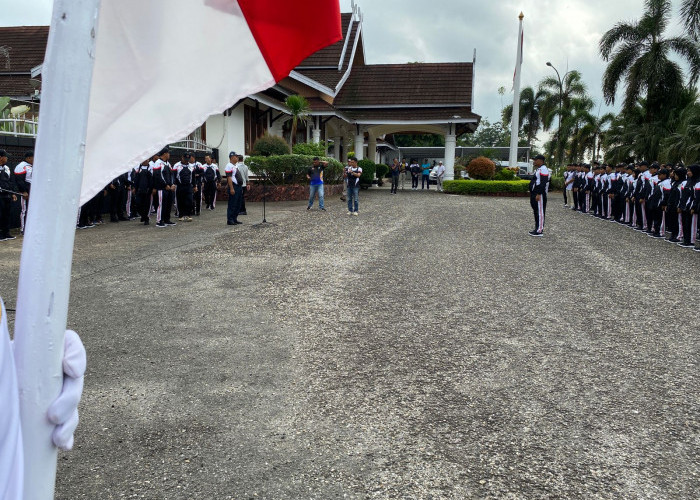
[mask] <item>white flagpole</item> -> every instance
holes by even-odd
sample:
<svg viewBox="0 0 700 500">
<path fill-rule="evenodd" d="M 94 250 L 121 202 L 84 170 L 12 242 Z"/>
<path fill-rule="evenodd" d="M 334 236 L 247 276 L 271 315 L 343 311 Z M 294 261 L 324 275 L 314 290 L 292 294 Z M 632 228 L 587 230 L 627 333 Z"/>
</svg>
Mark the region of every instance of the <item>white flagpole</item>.
<svg viewBox="0 0 700 500">
<path fill-rule="evenodd" d="M 100 0 L 55 0 L 43 72 L 43 89 L 30 204 L 20 266 L 14 346 L 19 388 L 24 455 L 24 498 L 35 500 L 53 499 L 55 483 L 57 452 L 51 441 L 52 426 L 47 419 L 47 409 L 61 390 L 63 342 L 67 319 L 73 247 L 81 184 L 96 34 Z"/>
<path fill-rule="evenodd" d="M 517 40 L 516 63 L 513 89 L 514 95 L 512 114 L 511 132 L 511 136 L 509 158 L 509 167 L 517 167 L 517 151 L 518 145 L 520 90 L 521 70 L 522 52 L 523 22 L 524 14 L 521 12 L 519 16 L 519 30 Z"/>
</svg>

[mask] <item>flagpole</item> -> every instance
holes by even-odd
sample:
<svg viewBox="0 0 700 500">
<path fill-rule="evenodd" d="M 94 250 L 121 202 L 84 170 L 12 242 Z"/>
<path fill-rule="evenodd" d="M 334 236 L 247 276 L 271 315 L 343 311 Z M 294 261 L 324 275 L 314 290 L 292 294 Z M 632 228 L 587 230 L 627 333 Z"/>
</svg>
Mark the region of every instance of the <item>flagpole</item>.
<svg viewBox="0 0 700 500">
<path fill-rule="evenodd" d="M 519 30 L 517 40 L 516 63 L 513 88 L 514 94 L 512 112 L 511 135 L 509 158 L 509 167 L 517 167 L 517 160 L 519 122 L 520 87 L 522 55 L 523 33 L 523 22 L 524 14 L 521 12 L 519 16 Z"/>
<path fill-rule="evenodd" d="M 96 34 L 100 0 L 55 0 L 43 72 L 43 89 L 30 202 L 20 264 L 14 346 L 20 398 L 20 408 L 24 456 L 24 499 L 41 500 L 53 498 L 56 472 L 57 450 L 51 439 L 53 427 L 47 420 L 47 409 L 60 392 L 63 376 L 62 370 L 63 342 L 67 320 L 73 248 L 81 185 Z"/>
</svg>

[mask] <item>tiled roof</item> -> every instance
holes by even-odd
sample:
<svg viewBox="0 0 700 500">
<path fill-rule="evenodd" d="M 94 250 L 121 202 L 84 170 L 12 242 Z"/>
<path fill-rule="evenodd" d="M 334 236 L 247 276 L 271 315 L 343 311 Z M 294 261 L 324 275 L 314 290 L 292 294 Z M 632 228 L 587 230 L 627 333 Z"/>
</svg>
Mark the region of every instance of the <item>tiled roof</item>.
<svg viewBox="0 0 700 500">
<path fill-rule="evenodd" d="M 5 51 L 0 51 L 0 73 L 9 71 L 16 72 L 28 72 L 34 67 L 43 63 L 46 49 L 49 31 L 49 26 L 21 26 L 19 27 L 6 27 L 0 28 L 0 47 L 4 47 L 7 51 L 7 57 L 5 57 Z M 9 68 L 8 65 L 8 56 L 9 58 Z"/>
<path fill-rule="evenodd" d="M 30 76 L 5 76 L 0 73 L 0 96 L 17 97 L 28 97 L 34 94 L 34 89 L 30 84 Z"/>
<path fill-rule="evenodd" d="M 304 67 L 332 66 L 337 68 L 344 45 L 344 38 L 339 41 L 311 55 L 299 64 L 299 68 Z M 348 26 L 352 17 L 352 13 L 343 13 L 341 16 L 341 24 L 343 37 L 346 37 Z M 357 23 L 353 24 L 353 35 L 351 35 L 350 42 L 353 40 L 357 27 Z M 346 50 L 351 50 L 351 46 Z"/>
<path fill-rule="evenodd" d="M 433 121 L 450 122 L 456 120 L 478 120 L 482 117 L 471 112 L 470 107 L 454 108 L 421 108 L 404 109 L 398 108 L 385 108 L 341 110 L 344 116 L 348 117 L 351 121 L 372 122 L 380 123 L 394 121 L 420 122 Z"/>
<path fill-rule="evenodd" d="M 310 108 L 312 112 L 331 112 L 335 111 L 335 108 L 322 99 L 315 97 L 306 98 Z"/>
<path fill-rule="evenodd" d="M 342 108 L 356 106 L 430 104 L 440 105 L 447 104 L 471 105 L 473 63 L 416 63 L 414 64 L 389 64 L 369 65 L 353 67 L 349 78 L 345 83 L 334 101 L 335 107 Z"/>
</svg>

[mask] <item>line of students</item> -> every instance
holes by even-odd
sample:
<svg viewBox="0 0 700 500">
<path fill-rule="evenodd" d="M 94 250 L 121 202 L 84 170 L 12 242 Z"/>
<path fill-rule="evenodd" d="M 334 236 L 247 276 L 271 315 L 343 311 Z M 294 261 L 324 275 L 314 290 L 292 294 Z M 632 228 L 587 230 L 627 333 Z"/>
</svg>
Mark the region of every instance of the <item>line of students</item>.
<svg viewBox="0 0 700 500">
<path fill-rule="evenodd" d="M 572 197 L 572 210 L 628 226 L 633 229 L 647 233 L 650 237 L 663 238 L 668 242 L 700 252 L 696 245 L 698 233 L 698 214 L 700 210 L 700 165 L 662 165 L 642 161 L 635 164 L 602 165 L 596 162 L 591 165 L 568 165 L 565 174 L 564 206 L 569 208 L 568 195 Z"/>
<path fill-rule="evenodd" d="M 210 154 L 205 155 L 205 164 L 197 163 L 194 153 L 187 152 L 182 155 L 182 159 L 173 166 L 169 163 L 170 153 L 167 147 L 139 165 L 116 178 L 94 197 L 81 207 L 77 227 L 81 229 L 90 228 L 102 223 L 101 209 L 103 199 L 109 196 L 110 214 L 110 222 L 116 222 L 136 219 L 140 215 L 140 221 L 145 225 L 150 225 L 150 215 L 156 214 L 156 227 L 160 228 L 177 225 L 171 219 L 171 211 L 175 207 L 175 216 L 184 222 L 192 222 L 192 215 L 200 216 L 202 201 L 208 210 L 215 210 L 217 187 L 222 178 L 217 165 Z"/>
</svg>

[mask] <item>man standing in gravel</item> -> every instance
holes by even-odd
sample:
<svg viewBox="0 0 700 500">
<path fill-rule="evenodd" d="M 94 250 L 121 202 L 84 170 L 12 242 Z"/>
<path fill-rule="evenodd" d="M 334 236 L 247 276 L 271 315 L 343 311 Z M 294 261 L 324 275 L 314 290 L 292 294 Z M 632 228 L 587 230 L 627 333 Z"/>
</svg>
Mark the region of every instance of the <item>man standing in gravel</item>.
<svg viewBox="0 0 700 500">
<path fill-rule="evenodd" d="M 244 162 L 244 155 L 238 155 L 238 159 L 237 168 L 240 173 L 242 178 L 241 195 L 241 200 L 240 204 L 239 215 L 247 215 L 245 203 L 245 195 L 246 191 L 250 189 L 249 180 L 249 171 L 248 167 Z"/>
<path fill-rule="evenodd" d="M 356 156 L 352 156 L 348 158 L 348 165 L 346 168 L 348 215 L 358 216 L 358 199 L 360 187 L 360 179 L 362 172 L 362 168 L 358 166 Z"/>
<path fill-rule="evenodd" d="M 529 232 L 530 235 L 536 237 L 542 237 L 543 233 L 547 199 L 547 192 L 549 181 L 549 169 L 544 164 L 546 158 L 542 155 L 537 155 L 534 159 L 535 172 L 530 184 L 530 200 L 534 215 L 535 221 L 535 229 Z"/>
<path fill-rule="evenodd" d="M 227 220 L 227 225 L 238 225 L 242 223 L 237 220 L 239 214 L 242 192 L 242 177 L 237 167 L 238 161 L 238 155 L 234 152 L 229 153 L 229 162 L 226 166 L 225 171 L 227 178 L 228 197 Z"/>
<path fill-rule="evenodd" d="M 318 157 L 314 157 L 313 162 L 307 173 L 307 178 L 310 182 L 309 190 L 310 194 L 307 207 L 307 211 L 311 210 L 316 195 L 318 192 L 319 208 L 321 211 L 325 211 L 324 202 L 324 191 L 323 172 L 328 163 L 325 161 L 322 162 Z"/>
<path fill-rule="evenodd" d="M 437 170 L 436 175 L 437 189 L 439 192 L 443 192 L 443 183 L 445 172 L 445 167 L 442 161 L 439 161 Z"/>
</svg>

